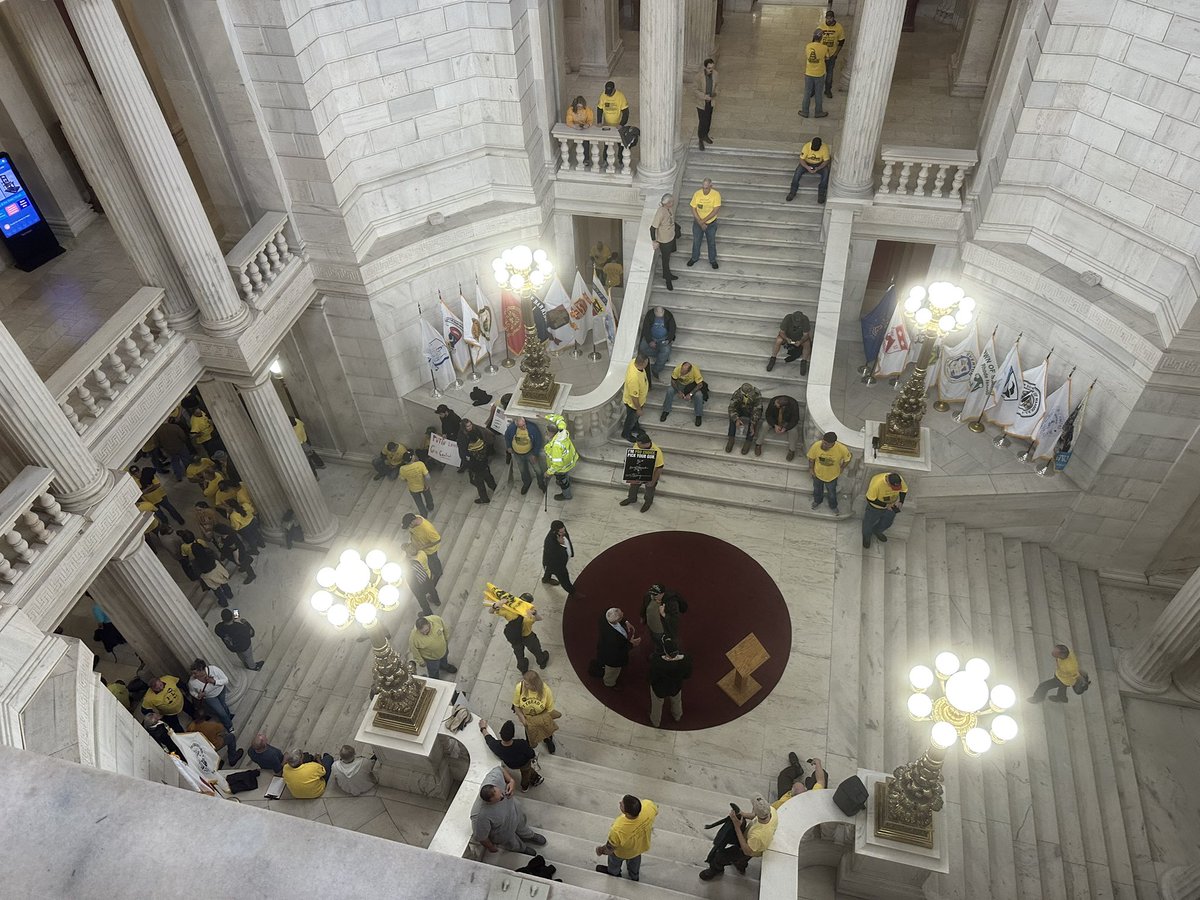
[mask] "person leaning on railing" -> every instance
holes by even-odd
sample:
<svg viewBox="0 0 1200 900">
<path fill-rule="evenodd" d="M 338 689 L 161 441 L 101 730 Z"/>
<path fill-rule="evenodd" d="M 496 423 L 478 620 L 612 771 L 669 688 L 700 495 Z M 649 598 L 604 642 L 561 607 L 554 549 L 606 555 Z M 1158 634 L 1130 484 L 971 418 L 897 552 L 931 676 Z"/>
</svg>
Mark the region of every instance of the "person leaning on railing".
<svg viewBox="0 0 1200 900">
<path fill-rule="evenodd" d="M 595 123 L 595 117 L 592 109 L 588 107 L 585 99 L 581 95 L 575 97 L 566 113 L 566 123 L 569 127 L 573 127 L 583 130 L 592 127 Z M 584 165 L 590 167 L 591 163 L 591 141 L 582 141 Z"/>
</svg>

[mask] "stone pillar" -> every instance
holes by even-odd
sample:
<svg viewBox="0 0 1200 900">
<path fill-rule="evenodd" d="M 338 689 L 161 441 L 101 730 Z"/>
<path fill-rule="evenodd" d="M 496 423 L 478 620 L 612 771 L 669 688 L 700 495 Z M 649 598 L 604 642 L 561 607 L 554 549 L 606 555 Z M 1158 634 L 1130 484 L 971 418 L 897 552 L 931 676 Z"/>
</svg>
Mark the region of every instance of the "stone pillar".
<svg viewBox="0 0 1200 900">
<path fill-rule="evenodd" d="M 703 60 L 713 56 L 715 48 L 716 0 L 685 0 L 684 78 L 690 81 L 702 67 Z"/>
<path fill-rule="evenodd" d="M 195 610 L 178 585 L 146 543 L 142 534 L 137 533 L 103 569 L 110 576 L 115 595 L 125 594 L 135 606 L 141 617 L 155 628 L 169 651 L 187 667 L 197 656 L 220 668 L 229 675 L 227 700 L 231 706 L 246 692 L 249 682 L 244 665 L 224 647 L 223 643 Z"/>
<path fill-rule="evenodd" d="M 564 213 L 556 212 L 553 217 L 553 227 L 555 254 L 553 261 L 555 268 L 563 273 L 577 270 L 575 247 L 576 240 L 574 222 L 574 216 L 570 213 Z M 590 284 L 590 277 L 586 281 Z"/>
<path fill-rule="evenodd" d="M 834 146 L 833 191 L 835 196 L 850 198 L 868 198 L 874 193 L 873 174 L 879 151 L 880 136 L 891 85 L 905 7 L 905 0 L 874 0 L 864 6 L 855 27 L 856 41 L 852 75 L 846 106 L 845 121 L 855 123 L 854 129 L 843 129 L 842 146 Z"/>
<path fill-rule="evenodd" d="M 1174 671 L 1174 681 L 1179 690 L 1193 700 L 1200 702 L 1200 648 L 1194 654 Z"/>
<path fill-rule="evenodd" d="M 180 658 L 167 646 L 154 622 L 150 621 L 143 610 L 124 589 L 107 568 L 97 573 L 89 590 L 140 659 L 147 665 L 147 678 L 157 675 L 185 673 L 193 657 Z"/>
<path fill-rule="evenodd" d="M 112 475 L 96 461 L 8 330 L 0 323 L 0 433 L 26 463 L 53 469 L 56 475 L 50 489 L 64 508 L 73 512 L 85 511 L 98 502 L 113 485 Z"/>
<path fill-rule="evenodd" d="M 582 76 L 606 78 L 610 76 L 624 49 L 619 26 L 618 0 L 580 0 L 582 32 L 582 56 L 579 71 Z M 594 104 L 596 98 L 588 98 L 589 102 Z"/>
<path fill-rule="evenodd" d="M 960 254 L 957 244 L 935 244 L 927 273 L 927 283 L 939 280 L 957 281 L 960 274 Z"/>
<path fill-rule="evenodd" d="M 174 257 L 194 291 L 204 329 L 217 336 L 238 334 L 250 323 L 249 308 L 243 302 L 229 274 L 211 226 L 115 6 L 112 0 L 66 0 L 66 5 L 116 127 Z"/>
<path fill-rule="evenodd" d="M 1160 884 L 1163 894 L 1163 900 L 1195 900 L 1200 897 L 1200 865 L 1191 865 L 1178 867 L 1168 870 L 1163 876 Z"/>
<path fill-rule="evenodd" d="M 254 428 L 233 385 L 227 382 L 208 380 L 199 385 L 205 404 L 254 502 L 260 526 L 267 537 L 278 540 L 283 536 L 282 520 L 289 502 Z"/>
<path fill-rule="evenodd" d="M 674 177 L 676 165 L 675 154 L 679 128 L 683 31 L 683 0 L 660 0 L 643 5 L 641 13 L 640 42 L 649 51 L 641 55 L 639 65 L 641 140 L 641 160 L 639 175 L 651 183 L 670 181 Z"/>
<path fill-rule="evenodd" d="M 0 11 L 12 26 L 18 43 L 24 48 L 59 119 L 83 171 L 104 206 L 106 215 L 144 284 L 164 288 L 168 322 L 176 329 L 187 328 L 196 321 L 197 309 L 152 212 L 97 89 L 54 3 L 31 0 L 11 0 L 0 5 Z"/>
<path fill-rule="evenodd" d="M 338 528 L 337 520 L 330 512 L 296 436 L 274 385 L 268 376 L 251 387 L 239 389 L 271 463 L 298 519 L 304 530 L 306 543 L 325 543 L 333 538 Z"/>
<path fill-rule="evenodd" d="M 963 31 L 958 49 L 952 56 L 949 65 L 950 92 L 952 96 L 983 97 L 986 91 L 992 66 L 1000 43 L 1009 7 L 1010 0 L 974 0 L 966 26 Z"/>
<path fill-rule="evenodd" d="M 1200 570 L 1196 570 L 1155 622 L 1149 634 L 1144 637 L 1135 648 L 1122 654 L 1119 661 L 1119 672 L 1123 681 L 1136 690 L 1144 693 L 1157 694 L 1165 692 L 1171 683 L 1171 674 L 1200 649 Z M 1191 665 L 1191 670 L 1200 670 L 1200 664 Z"/>
</svg>

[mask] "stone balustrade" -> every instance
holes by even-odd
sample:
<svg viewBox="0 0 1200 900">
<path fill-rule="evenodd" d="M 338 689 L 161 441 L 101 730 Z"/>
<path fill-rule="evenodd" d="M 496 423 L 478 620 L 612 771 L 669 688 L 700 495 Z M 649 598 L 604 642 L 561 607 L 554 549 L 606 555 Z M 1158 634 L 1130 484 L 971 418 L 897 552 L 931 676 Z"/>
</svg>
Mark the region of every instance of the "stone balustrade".
<svg viewBox="0 0 1200 900">
<path fill-rule="evenodd" d="M 244 301 L 258 309 L 264 309 L 269 303 L 268 289 L 271 285 L 297 256 L 298 245 L 293 236 L 289 241 L 290 224 L 287 215 L 281 212 L 267 212 L 225 257 L 227 268 Z"/>
<path fill-rule="evenodd" d="M 139 377 L 152 360 L 163 350 L 176 334 L 168 324 L 164 308 L 164 293 L 162 289 L 145 287 L 137 291 L 132 298 L 101 326 L 99 330 L 45 382 L 78 434 L 85 436 L 121 393 L 146 380 Z"/>
<path fill-rule="evenodd" d="M 926 147 L 884 146 L 881 153 L 883 168 L 875 196 L 876 201 L 913 203 L 957 208 L 961 208 L 964 182 L 978 163 L 977 151 Z"/>
<path fill-rule="evenodd" d="M 561 123 L 552 128 L 552 136 L 559 144 L 561 160 L 559 171 L 560 177 L 567 175 L 578 178 L 617 180 L 631 182 L 633 174 L 632 151 L 622 144 L 617 127 L 601 125 L 582 129 Z M 585 144 L 591 147 L 590 165 L 585 163 Z"/>
<path fill-rule="evenodd" d="M 37 563 L 38 559 L 62 531 L 68 516 L 48 492 L 48 488 L 54 476 L 53 470 L 39 467 L 25 467 L 12 482 L 0 492 L 0 600 L 4 599 L 11 586 L 15 585 Z"/>
</svg>

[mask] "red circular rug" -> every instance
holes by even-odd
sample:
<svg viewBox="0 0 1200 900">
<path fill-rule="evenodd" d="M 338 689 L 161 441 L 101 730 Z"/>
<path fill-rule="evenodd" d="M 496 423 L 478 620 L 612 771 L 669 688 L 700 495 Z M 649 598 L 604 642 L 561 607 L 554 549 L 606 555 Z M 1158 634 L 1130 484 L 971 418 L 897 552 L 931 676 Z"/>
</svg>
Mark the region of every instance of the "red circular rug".
<svg viewBox="0 0 1200 900">
<path fill-rule="evenodd" d="M 676 724 L 664 704 L 662 728 L 678 730 L 694 730 L 715 727 L 741 717 L 768 696 L 783 674 L 791 651 L 792 632 L 788 607 L 776 584 L 759 563 L 738 547 L 709 535 L 682 531 L 664 531 L 635 536 L 609 548 L 593 559 L 573 581 L 584 597 L 567 603 L 562 617 L 565 651 L 581 681 L 602 704 L 632 721 L 649 726 L 648 654 L 651 641 L 640 615 L 643 599 L 650 585 L 658 582 L 686 599 L 689 609 L 680 619 L 679 646 L 693 661 L 693 674 L 683 685 L 683 719 Z M 607 609 L 619 606 L 643 638 L 619 677 L 620 692 L 604 688 L 601 679 L 587 674 L 595 655 L 600 619 Z M 751 673 L 761 688 L 740 706 L 717 684 L 734 669 L 726 653 L 752 634 L 770 657 Z"/>
</svg>

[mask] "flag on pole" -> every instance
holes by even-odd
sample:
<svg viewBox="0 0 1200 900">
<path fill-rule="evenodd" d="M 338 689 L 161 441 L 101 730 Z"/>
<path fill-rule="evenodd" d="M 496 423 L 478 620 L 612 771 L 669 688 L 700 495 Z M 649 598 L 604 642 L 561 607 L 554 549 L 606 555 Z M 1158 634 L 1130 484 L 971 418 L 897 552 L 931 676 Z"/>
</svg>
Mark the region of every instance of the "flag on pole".
<svg viewBox="0 0 1200 900">
<path fill-rule="evenodd" d="M 1012 425 L 1016 418 L 1023 386 L 1023 380 L 1019 357 L 1019 336 L 998 370 L 994 381 L 990 398 L 984 408 L 984 417 L 990 423 L 1004 427 Z"/>
<path fill-rule="evenodd" d="M 1095 382 L 1093 382 L 1084 396 L 1074 408 L 1064 424 L 1060 435 L 1054 447 L 1054 461 L 1055 469 L 1060 471 L 1065 469 L 1073 453 L 1082 424 L 1083 413 Z"/>
<path fill-rule="evenodd" d="M 439 304 L 441 308 L 443 321 L 442 332 L 454 366 L 460 372 L 465 371 L 469 364 L 469 353 L 468 346 L 464 339 L 464 327 L 462 319 L 457 315 L 446 305 L 439 292 Z"/>
<path fill-rule="evenodd" d="M 965 422 L 979 419 L 983 411 L 986 401 L 990 398 L 998 366 L 995 345 L 995 335 L 994 331 L 973 369 L 968 384 L 968 390 L 963 407 L 959 414 L 959 420 Z"/>
<path fill-rule="evenodd" d="M 460 290 L 463 327 L 463 339 L 468 348 L 471 360 L 474 364 L 478 364 L 485 354 L 482 342 L 483 338 L 481 324 L 478 316 Z"/>
<path fill-rule="evenodd" d="M 913 345 L 902 305 L 896 305 L 892 313 L 887 329 L 884 334 L 876 362 L 874 374 L 875 378 L 897 376 L 902 373 L 908 362 Z"/>
<path fill-rule="evenodd" d="M 593 279 L 593 329 L 596 343 L 607 341 L 611 344 L 615 341 L 617 321 L 612 301 L 608 295 L 607 291 L 599 280 Z"/>
<path fill-rule="evenodd" d="M 506 336 L 507 347 L 512 354 L 519 355 L 523 353 L 526 338 L 520 300 L 516 294 L 507 290 L 501 290 L 501 310 L 503 330 Z"/>
<path fill-rule="evenodd" d="M 1037 460 L 1049 459 L 1055 452 L 1055 446 L 1062 432 L 1071 410 L 1071 377 L 1047 398 L 1045 405 L 1045 412 L 1033 435 L 1035 454 L 1033 458 Z"/>
<path fill-rule="evenodd" d="M 420 339 L 425 357 L 435 386 L 440 390 L 444 390 L 452 386 L 455 380 L 455 375 L 449 351 L 445 341 L 427 321 L 420 318 Z"/>
<path fill-rule="evenodd" d="M 476 306 L 482 339 L 481 343 L 484 351 L 495 351 L 500 331 L 494 306 L 485 294 L 477 280 L 476 285 Z"/>
<path fill-rule="evenodd" d="M 950 348 L 943 343 L 938 369 L 936 392 L 939 400 L 943 402 L 963 402 L 969 393 L 972 374 L 978 361 L 979 355 L 977 326 L 973 326 L 958 344 Z"/>
<path fill-rule="evenodd" d="M 577 271 L 575 277 L 572 294 L 572 301 L 570 312 L 574 328 L 574 338 L 576 345 L 581 346 L 586 343 L 588 335 L 592 328 L 592 297 L 581 274 Z"/>
<path fill-rule="evenodd" d="M 896 304 L 896 291 L 893 284 L 885 293 L 878 304 L 869 312 L 861 317 L 860 322 L 864 352 L 864 358 L 867 365 L 874 365 L 879 355 L 881 346 Z"/>
<path fill-rule="evenodd" d="M 1047 379 L 1048 360 L 1033 369 L 1023 373 L 1021 390 L 1014 421 L 1005 431 L 1009 436 L 1032 439 L 1045 413 L 1045 394 Z"/>
<path fill-rule="evenodd" d="M 570 316 L 571 299 L 563 287 L 558 277 L 554 276 L 544 299 L 545 319 L 550 341 L 550 350 L 564 349 L 574 343 L 574 326 Z"/>
</svg>

